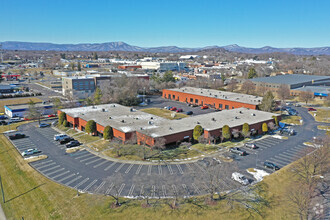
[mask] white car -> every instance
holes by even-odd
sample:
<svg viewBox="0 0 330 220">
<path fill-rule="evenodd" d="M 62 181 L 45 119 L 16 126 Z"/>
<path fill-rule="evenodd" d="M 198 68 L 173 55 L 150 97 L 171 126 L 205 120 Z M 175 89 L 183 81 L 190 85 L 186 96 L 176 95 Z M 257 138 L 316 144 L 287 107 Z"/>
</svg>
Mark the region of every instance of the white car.
<svg viewBox="0 0 330 220">
<path fill-rule="evenodd" d="M 65 134 L 56 134 L 58 135 L 54 135 L 54 140 L 57 141 L 67 138 L 69 138 L 69 136 Z"/>
<path fill-rule="evenodd" d="M 27 149 L 29 150 L 25 150 L 22 154 L 22 156 L 26 156 L 36 154 L 42 152 L 40 150 L 36 149 Z"/>
<path fill-rule="evenodd" d="M 237 172 L 233 172 L 235 173 L 232 173 L 232 177 L 231 178 L 236 181 L 242 184 L 243 185 L 247 185 L 249 184 L 249 180 L 243 175 Z"/>
</svg>

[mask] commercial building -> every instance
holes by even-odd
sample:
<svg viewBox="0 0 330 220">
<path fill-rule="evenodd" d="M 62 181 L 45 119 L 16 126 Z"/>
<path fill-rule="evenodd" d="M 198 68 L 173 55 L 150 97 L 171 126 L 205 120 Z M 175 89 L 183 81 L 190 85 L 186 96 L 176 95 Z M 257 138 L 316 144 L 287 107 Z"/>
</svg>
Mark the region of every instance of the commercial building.
<svg viewBox="0 0 330 220">
<path fill-rule="evenodd" d="M 142 68 L 142 69 L 146 69 L 164 71 L 181 71 L 185 70 L 186 66 L 186 63 L 182 62 L 138 62 L 137 64 L 143 67 Z"/>
<path fill-rule="evenodd" d="M 302 74 L 288 74 L 284 75 L 280 75 L 268 77 L 260 77 L 251 79 L 251 80 L 257 87 L 262 86 L 263 86 L 270 90 L 275 90 L 279 89 L 281 85 L 286 85 L 290 90 L 293 89 L 299 88 L 305 86 L 318 86 L 316 85 L 330 86 L 330 76 L 307 75 Z"/>
<path fill-rule="evenodd" d="M 169 89 L 164 89 L 162 94 L 163 98 L 169 99 L 182 102 L 199 105 L 207 105 L 214 108 L 222 110 L 223 109 L 229 110 L 230 109 L 241 108 L 241 107 L 253 109 L 258 109 L 258 105 L 260 105 L 262 101 L 262 97 L 255 96 L 230 92 L 221 91 L 217 90 L 207 89 L 188 87 L 181 88 Z"/>
<path fill-rule="evenodd" d="M 305 86 L 296 89 L 290 90 L 290 94 L 293 96 L 299 96 L 301 92 L 309 92 L 313 93 L 314 97 L 318 97 L 322 98 L 324 97 L 328 97 L 330 93 L 330 86 Z"/>
<path fill-rule="evenodd" d="M 81 77 L 77 76 L 71 77 L 62 77 L 62 93 L 64 96 L 69 95 L 79 98 L 85 98 L 92 95 L 95 91 L 96 88 L 100 86 L 101 82 L 105 81 L 109 81 L 109 82 L 114 78 L 123 76 L 121 75 L 106 75 L 94 74 L 96 75 L 81 76 Z M 149 76 L 147 75 L 135 74 L 125 75 L 128 77 L 143 79 L 148 80 Z"/>
<path fill-rule="evenodd" d="M 5 110 L 5 114 L 9 116 L 10 117 L 25 117 L 28 112 L 29 106 L 28 104 L 16 104 L 14 105 L 6 105 L 4 106 Z M 35 106 L 37 110 L 38 111 L 43 115 L 54 114 L 53 105 L 51 104 L 35 103 Z"/>
<path fill-rule="evenodd" d="M 12 93 L 16 90 L 18 90 L 18 88 L 16 86 L 12 85 L 7 85 L 1 84 L 0 87 L 0 94 L 5 93 Z"/>
<path fill-rule="evenodd" d="M 243 123 L 248 123 L 251 131 L 257 134 L 262 134 L 262 124 L 267 123 L 274 122 L 274 116 L 279 117 L 279 115 L 251 109 L 241 108 L 184 118 L 179 120 L 171 120 L 163 118 L 128 107 L 122 106 L 118 104 L 102 105 L 59 110 L 58 115 L 62 112 L 66 112 L 66 119 L 71 127 L 84 131 L 89 120 L 94 120 L 96 123 L 97 135 L 101 136 L 106 126 L 112 126 L 114 136 L 124 142 L 135 136 L 139 144 L 145 143 L 150 146 L 155 145 L 160 139 L 164 140 L 165 144 L 170 144 L 192 139 L 193 131 L 196 125 L 201 125 L 204 130 L 204 137 L 221 137 L 221 130 L 224 125 L 228 125 L 231 130 L 236 129 L 241 131 Z"/>
</svg>

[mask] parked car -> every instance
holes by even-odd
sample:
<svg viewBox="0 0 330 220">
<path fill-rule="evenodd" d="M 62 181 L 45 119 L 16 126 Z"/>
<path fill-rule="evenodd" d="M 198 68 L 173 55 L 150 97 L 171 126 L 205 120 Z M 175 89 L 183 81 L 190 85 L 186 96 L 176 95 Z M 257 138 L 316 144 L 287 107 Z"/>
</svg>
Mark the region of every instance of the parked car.
<svg viewBox="0 0 330 220">
<path fill-rule="evenodd" d="M 205 105 L 201 106 L 201 109 L 208 109 L 209 107 Z"/>
<path fill-rule="evenodd" d="M 47 123 L 40 123 L 38 127 L 41 128 L 48 127 L 52 125 L 48 123 Z"/>
<path fill-rule="evenodd" d="M 257 148 L 256 144 L 252 143 L 245 143 L 244 146 L 248 148 L 255 149 Z"/>
<path fill-rule="evenodd" d="M 165 106 L 164 109 L 170 110 L 172 107 L 173 106 Z"/>
<path fill-rule="evenodd" d="M 296 102 L 295 107 L 301 107 L 301 106 L 298 102 L 297 104 Z"/>
<path fill-rule="evenodd" d="M 59 141 L 60 144 L 66 144 L 74 140 L 72 137 L 68 137 L 66 138 L 65 138 Z"/>
<path fill-rule="evenodd" d="M 13 135 L 11 135 L 10 134 L 9 139 L 12 140 L 24 138 L 26 137 L 26 135 L 21 133 L 17 133 Z"/>
<path fill-rule="evenodd" d="M 0 119 L 7 119 L 7 116 L 5 115 L 0 115 Z"/>
<path fill-rule="evenodd" d="M 49 114 L 48 117 L 56 117 L 56 115 L 54 114 Z"/>
<path fill-rule="evenodd" d="M 295 130 L 291 128 L 284 128 L 280 130 L 280 134 L 289 134 L 287 135 L 292 136 L 296 134 Z"/>
<path fill-rule="evenodd" d="M 193 104 L 190 106 L 194 107 L 198 107 L 198 105 L 197 104 Z"/>
<path fill-rule="evenodd" d="M 314 108 L 308 108 L 308 111 L 318 111 Z"/>
<path fill-rule="evenodd" d="M 14 117 L 10 119 L 9 118 L 8 124 L 10 124 L 20 122 L 22 121 L 22 119 L 18 117 Z"/>
<path fill-rule="evenodd" d="M 180 108 L 175 111 L 177 112 L 183 112 L 183 109 Z"/>
<path fill-rule="evenodd" d="M 41 152 L 41 151 L 35 148 L 36 149 L 31 149 L 25 150 L 22 154 L 22 156 L 26 156 L 36 154 Z"/>
<path fill-rule="evenodd" d="M 187 111 L 186 114 L 188 115 L 192 115 L 194 113 L 191 111 Z"/>
<path fill-rule="evenodd" d="M 7 125 L 8 123 L 6 121 L 2 120 L 1 122 L 0 120 L 0 125 Z"/>
<path fill-rule="evenodd" d="M 230 152 L 237 154 L 241 156 L 245 156 L 246 155 L 246 151 L 239 149 L 241 148 L 234 147 L 232 148 L 230 148 Z"/>
<path fill-rule="evenodd" d="M 66 148 L 70 148 L 75 147 L 80 145 L 80 142 L 76 140 L 74 140 L 72 141 L 67 144 L 66 143 Z"/>
<path fill-rule="evenodd" d="M 264 167 L 267 168 L 275 170 L 279 170 L 280 168 L 276 165 L 274 163 L 268 162 L 264 162 Z"/>
<path fill-rule="evenodd" d="M 231 178 L 236 181 L 244 185 L 248 185 L 249 184 L 249 180 L 243 175 L 237 172 L 233 172 L 235 173 L 232 173 L 232 177 Z"/>
<path fill-rule="evenodd" d="M 68 135 L 64 134 L 56 134 L 58 135 L 54 135 L 54 140 L 57 141 L 70 137 Z"/>
<path fill-rule="evenodd" d="M 177 109 L 176 107 L 173 107 L 169 110 L 174 111 L 178 110 Z"/>
</svg>

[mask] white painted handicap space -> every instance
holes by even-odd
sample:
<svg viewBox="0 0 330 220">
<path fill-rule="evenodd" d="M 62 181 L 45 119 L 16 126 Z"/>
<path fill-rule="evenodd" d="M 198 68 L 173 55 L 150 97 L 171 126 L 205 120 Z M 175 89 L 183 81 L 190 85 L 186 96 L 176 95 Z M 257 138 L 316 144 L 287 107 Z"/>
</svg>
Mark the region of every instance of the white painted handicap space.
<svg viewBox="0 0 330 220">
<path fill-rule="evenodd" d="M 36 168 L 41 165 L 47 164 L 53 162 L 53 160 L 49 159 L 51 160 L 43 160 L 42 162 L 31 164 Z"/>
<path fill-rule="evenodd" d="M 79 156 L 91 154 L 86 150 L 81 150 L 83 151 L 80 151 L 70 154 L 70 156 L 75 158 Z"/>
<path fill-rule="evenodd" d="M 189 168 L 192 172 L 194 170 L 191 166 L 191 165 L 187 163 L 184 165 L 188 167 L 188 170 Z"/>
<path fill-rule="evenodd" d="M 114 185 L 114 183 L 111 183 L 107 190 L 106 191 L 106 195 L 109 195 Z"/>
<path fill-rule="evenodd" d="M 171 175 L 173 174 L 173 171 L 171 165 L 167 164 L 167 167 Z"/>
<path fill-rule="evenodd" d="M 294 160 L 292 156 L 284 155 L 285 154 L 281 154 L 273 156 L 277 158 L 282 158 L 286 160 L 291 162 L 292 161 Z"/>
<path fill-rule="evenodd" d="M 94 155 L 89 153 L 88 153 L 86 154 L 80 155 L 77 157 L 73 157 L 76 159 L 80 159 L 90 156 Z"/>
<path fill-rule="evenodd" d="M 147 175 L 151 175 L 151 173 L 152 165 L 148 165 L 148 168 Z"/>
<path fill-rule="evenodd" d="M 124 182 L 120 187 L 118 191 L 118 195 L 120 196 L 123 189 L 124 189 L 125 185 Z"/>
<path fill-rule="evenodd" d="M 135 174 L 138 175 L 140 172 L 143 165 L 141 163 L 138 168 L 139 169 L 137 169 Z"/>
<path fill-rule="evenodd" d="M 192 185 L 196 193 L 199 194 L 201 193 L 198 187 L 193 183 L 192 184 Z"/>
</svg>

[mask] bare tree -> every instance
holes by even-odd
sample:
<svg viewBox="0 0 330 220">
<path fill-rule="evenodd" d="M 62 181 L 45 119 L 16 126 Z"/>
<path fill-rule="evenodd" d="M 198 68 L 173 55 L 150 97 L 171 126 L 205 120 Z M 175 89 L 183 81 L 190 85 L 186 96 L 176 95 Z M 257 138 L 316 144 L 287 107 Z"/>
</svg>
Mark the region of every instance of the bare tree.
<svg viewBox="0 0 330 220">
<path fill-rule="evenodd" d="M 235 80 L 231 80 L 228 84 L 227 86 L 227 90 L 231 92 L 235 91 L 237 88 L 237 82 Z"/>
<path fill-rule="evenodd" d="M 309 90 L 307 91 L 302 91 L 299 96 L 300 100 L 306 103 L 307 106 L 308 102 L 309 101 L 313 98 L 313 93 Z"/>
<path fill-rule="evenodd" d="M 288 98 L 289 98 L 290 94 L 290 90 L 288 86 L 289 85 L 281 84 L 279 88 L 277 89 L 277 93 L 280 99 L 283 101 Z"/>
<path fill-rule="evenodd" d="M 253 94 L 255 91 L 256 87 L 252 81 L 250 80 L 245 80 L 241 87 L 241 89 L 244 93 L 249 94 Z"/>
<path fill-rule="evenodd" d="M 237 129 L 233 129 L 232 132 L 233 137 L 235 138 L 239 138 L 240 134 L 240 131 Z"/>
<path fill-rule="evenodd" d="M 261 84 L 257 86 L 257 94 L 260 96 L 264 96 L 268 90 L 268 88 L 263 84 Z"/>
<path fill-rule="evenodd" d="M 111 196 L 115 201 L 114 203 L 109 206 L 112 208 L 116 208 L 122 205 L 121 204 L 119 201 L 120 197 L 120 194 L 123 188 L 124 184 L 124 179 L 121 173 L 119 173 L 114 176 L 110 177 L 109 178 L 109 182 L 111 182 L 111 184 L 106 192 L 106 195 Z"/>
</svg>

